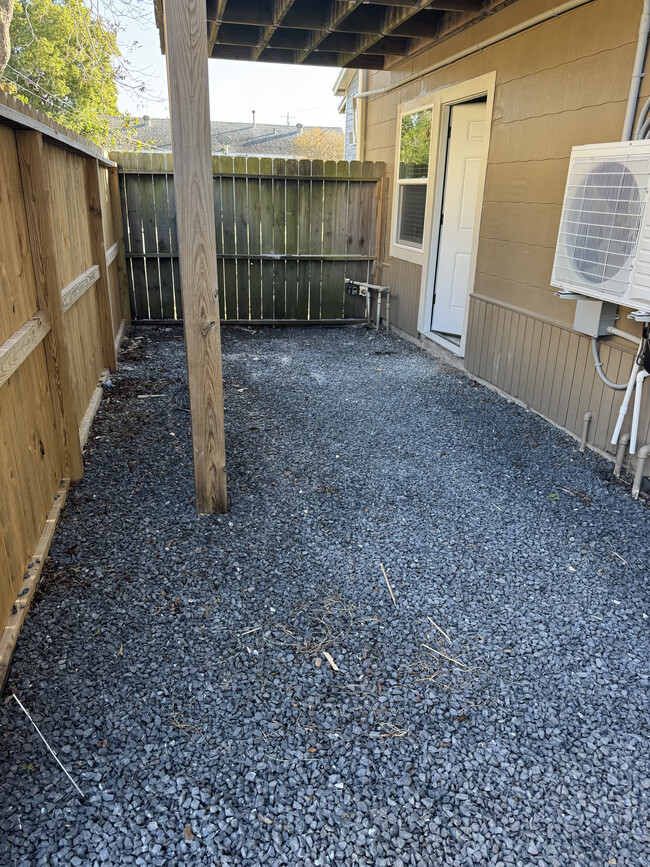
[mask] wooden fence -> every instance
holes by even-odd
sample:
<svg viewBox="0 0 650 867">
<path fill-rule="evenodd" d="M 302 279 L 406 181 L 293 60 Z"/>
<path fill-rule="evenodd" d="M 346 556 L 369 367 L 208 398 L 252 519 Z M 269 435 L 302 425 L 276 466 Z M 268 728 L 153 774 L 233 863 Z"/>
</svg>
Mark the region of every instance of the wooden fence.
<svg viewBox="0 0 650 867">
<path fill-rule="evenodd" d="M 116 366 L 116 354 L 129 311 L 117 172 L 100 149 L 4 94 L 0 93 L 0 345 L 0 621 L 0 688 L 6 676 L 11 653 L 34 590 L 70 480 L 78 480 L 83 472 L 82 449 L 101 395 L 101 378 Z"/>
<path fill-rule="evenodd" d="M 344 277 L 367 281 L 373 278 L 383 198 L 385 167 L 382 163 L 215 156 L 213 160 L 214 192 L 220 311 L 223 320 L 230 322 L 328 321 L 362 317 L 363 300 L 345 293 Z M 182 311 L 171 154 L 115 153 L 110 157 L 118 163 L 132 313 L 136 320 L 182 319 Z"/>
</svg>

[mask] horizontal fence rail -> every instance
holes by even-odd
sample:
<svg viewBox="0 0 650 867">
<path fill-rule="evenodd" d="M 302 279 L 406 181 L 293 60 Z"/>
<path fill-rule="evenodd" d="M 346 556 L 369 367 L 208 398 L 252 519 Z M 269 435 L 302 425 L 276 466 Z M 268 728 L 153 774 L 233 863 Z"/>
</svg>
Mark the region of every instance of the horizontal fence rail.
<svg viewBox="0 0 650 867">
<path fill-rule="evenodd" d="M 384 163 L 214 156 L 213 160 L 215 217 L 220 309 L 224 321 L 247 322 L 335 321 L 362 317 L 364 300 L 345 294 L 345 277 L 369 282 L 374 273 L 385 172 Z M 172 154 L 114 153 L 110 157 L 118 163 L 126 255 L 133 317 L 138 320 L 181 320 L 182 313 Z"/>
</svg>

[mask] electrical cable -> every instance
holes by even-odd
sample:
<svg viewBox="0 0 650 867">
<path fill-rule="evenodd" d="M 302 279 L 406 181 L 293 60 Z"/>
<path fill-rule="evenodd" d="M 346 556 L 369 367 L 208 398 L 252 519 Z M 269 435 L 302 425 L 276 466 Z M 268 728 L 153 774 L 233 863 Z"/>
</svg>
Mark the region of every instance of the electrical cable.
<svg viewBox="0 0 650 867">
<path fill-rule="evenodd" d="M 627 389 L 628 383 L 626 382 L 621 384 L 612 382 L 608 378 L 603 371 L 603 364 L 600 359 L 599 352 L 598 339 L 594 337 L 592 340 L 592 349 L 595 367 L 601 380 L 609 387 L 615 390 L 619 390 L 623 391 Z"/>
</svg>

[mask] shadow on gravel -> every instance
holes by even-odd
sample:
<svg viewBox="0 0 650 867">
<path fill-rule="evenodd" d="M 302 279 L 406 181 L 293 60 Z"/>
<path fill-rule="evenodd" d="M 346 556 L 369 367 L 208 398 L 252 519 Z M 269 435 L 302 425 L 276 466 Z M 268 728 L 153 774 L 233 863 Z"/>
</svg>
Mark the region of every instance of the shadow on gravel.
<svg viewBox="0 0 650 867">
<path fill-rule="evenodd" d="M 648 850 L 648 513 L 622 485 L 611 484 L 610 466 L 594 455 L 581 455 L 567 435 L 397 339 L 355 327 L 342 329 L 226 329 L 223 338 L 230 513 L 195 518 L 184 343 L 177 329 L 143 329 L 130 335 L 90 433 L 84 478 L 67 500 L 34 608 L 18 644 L 10 683 L 87 798 L 83 804 L 10 697 L 0 707 L 0 863 L 16 865 L 384 865 L 649 865 Z"/>
</svg>

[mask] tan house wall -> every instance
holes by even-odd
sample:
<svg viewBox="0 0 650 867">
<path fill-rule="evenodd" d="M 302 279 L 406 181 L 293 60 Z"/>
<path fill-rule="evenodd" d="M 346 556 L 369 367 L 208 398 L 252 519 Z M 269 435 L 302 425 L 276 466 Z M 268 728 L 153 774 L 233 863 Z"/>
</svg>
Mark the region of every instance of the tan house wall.
<svg viewBox="0 0 650 867">
<path fill-rule="evenodd" d="M 368 98 L 364 158 L 386 161 L 389 179 L 388 217 L 392 215 L 397 124 L 400 104 L 445 87 L 496 71 L 496 83 L 475 281 L 471 296 L 465 360 L 466 369 L 509 393 L 558 424 L 579 435 L 586 410 L 595 414 L 589 439 L 598 448 L 606 450 L 622 395 L 604 386 L 595 373 L 589 339 L 572 331 L 575 302 L 556 299 L 550 279 L 571 147 L 578 144 L 620 140 L 642 8 L 638 0 L 595 0 L 384 95 Z M 369 72 L 367 89 L 379 88 L 420 70 L 556 5 L 548 0 L 521 0 L 390 72 Z M 390 256 L 387 230 L 379 279 L 392 288 L 391 321 L 410 335 L 417 336 L 422 267 Z M 635 351 L 633 344 L 614 337 L 601 341 L 602 360 L 610 379 L 628 379 Z M 625 319 L 629 311 L 621 307 L 618 327 L 640 336 L 640 326 Z M 639 432 L 643 442 L 650 441 L 650 397 Z M 643 80 L 642 101 L 650 92 L 650 81 Z"/>
</svg>

